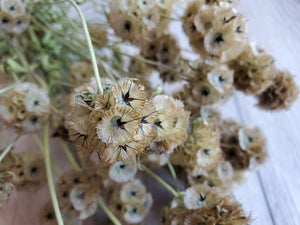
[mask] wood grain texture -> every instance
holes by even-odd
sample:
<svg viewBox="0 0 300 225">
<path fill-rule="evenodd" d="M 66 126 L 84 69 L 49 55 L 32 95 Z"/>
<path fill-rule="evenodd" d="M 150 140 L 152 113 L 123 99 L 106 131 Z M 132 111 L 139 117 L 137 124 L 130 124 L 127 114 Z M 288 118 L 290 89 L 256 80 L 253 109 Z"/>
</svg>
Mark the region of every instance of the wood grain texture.
<svg viewBox="0 0 300 225">
<path fill-rule="evenodd" d="M 258 177 L 262 184 L 275 225 L 300 225 L 300 219 L 300 153 L 298 149 L 300 143 L 299 139 L 300 135 L 299 130 L 300 122 L 299 118 L 300 102 L 298 100 L 289 111 L 279 112 L 273 113 L 263 112 L 254 107 L 255 103 L 253 98 L 247 97 L 238 92 L 235 97 L 237 106 L 244 123 L 259 125 L 263 130 L 268 140 L 269 158 L 268 162 L 258 171 Z M 300 60 L 300 13 L 300 2 L 295 0 L 278 1 L 272 0 L 242 0 L 238 8 L 248 19 L 249 32 L 250 40 L 254 41 L 260 44 L 275 57 L 277 68 L 287 69 L 294 74 L 298 87 L 300 82 L 300 68 L 299 64 Z"/>
</svg>

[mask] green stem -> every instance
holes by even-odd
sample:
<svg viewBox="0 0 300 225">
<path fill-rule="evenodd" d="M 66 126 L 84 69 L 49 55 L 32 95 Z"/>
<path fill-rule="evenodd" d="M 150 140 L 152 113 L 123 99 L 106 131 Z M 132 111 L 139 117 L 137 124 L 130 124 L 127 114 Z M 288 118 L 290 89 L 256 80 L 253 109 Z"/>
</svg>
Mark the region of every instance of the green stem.
<svg viewBox="0 0 300 225">
<path fill-rule="evenodd" d="M 100 94 L 104 93 L 103 92 L 99 73 L 96 58 L 95 53 L 93 48 L 91 38 L 88 29 L 86 21 L 80 9 L 74 0 L 67 0 L 76 10 L 79 16 L 82 23 L 83 29 L 86 37 L 89 50 L 90 51 L 91 59 L 94 71 L 98 86 Z"/>
<path fill-rule="evenodd" d="M 73 156 L 69 149 L 67 145 L 64 141 L 61 141 L 63 150 L 65 153 L 68 159 L 71 164 L 72 168 L 76 170 L 77 171 L 81 170 L 80 169 L 80 167 Z"/>
<path fill-rule="evenodd" d="M 177 193 L 179 190 L 179 186 L 176 173 L 174 168 L 171 162 L 169 161 L 168 160 L 167 164 L 171 174 L 175 182 Z"/>
<path fill-rule="evenodd" d="M 58 224 L 60 225 L 64 225 L 61 213 L 59 207 L 54 184 L 52 176 L 51 165 L 50 155 L 49 142 L 49 134 L 48 136 L 49 128 L 49 124 L 48 122 L 45 126 L 44 131 L 44 153 L 46 169 L 48 183 L 49 187 L 50 195 L 52 200 L 53 206 Z"/>
<path fill-rule="evenodd" d="M 99 205 L 109 218 L 113 223 L 115 225 L 121 225 L 121 223 L 115 216 L 111 211 L 106 205 L 103 200 L 100 200 L 98 203 Z"/>
<path fill-rule="evenodd" d="M 0 158 L 0 163 L 4 158 L 7 154 L 8 154 L 11 149 L 13 145 L 12 143 L 8 146 L 7 146 L 5 150 L 1 153 Z"/>
<path fill-rule="evenodd" d="M 11 84 L 13 85 L 10 85 L 0 90 L 0 96 L 7 91 L 8 91 L 16 86 L 16 84 Z"/>
<path fill-rule="evenodd" d="M 15 142 L 18 140 L 19 136 L 17 136 L 12 142 L 9 146 L 8 145 L 2 153 L 1 152 L 0 159 L 0 164 L 1 162 L 9 152 L 12 148 Z"/>
<path fill-rule="evenodd" d="M 144 165 L 142 164 L 140 164 L 141 169 L 147 173 L 151 176 L 166 188 L 174 197 L 178 197 L 179 196 L 177 192 L 168 184 L 161 178 Z"/>
<path fill-rule="evenodd" d="M 51 164 L 53 168 L 55 175 L 60 176 L 58 175 L 62 174 L 62 170 L 55 162 L 51 161 Z M 42 141 L 41 141 L 39 136 L 36 134 L 33 135 L 33 136 L 39 147 L 42 153 L 44 154 L 44 149 Z"/>
</svg>

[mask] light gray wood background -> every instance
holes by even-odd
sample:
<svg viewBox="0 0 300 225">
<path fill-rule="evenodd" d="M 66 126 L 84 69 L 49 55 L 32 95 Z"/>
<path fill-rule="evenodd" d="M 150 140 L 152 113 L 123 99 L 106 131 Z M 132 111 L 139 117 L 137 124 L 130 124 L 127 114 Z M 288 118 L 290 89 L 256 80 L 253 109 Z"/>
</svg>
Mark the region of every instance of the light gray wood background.
<svg viewBox="0 0 300 225">
<path fill-rule="evenodd" d="M 247 97 L 240 93 L 236 93 L 234 97 L 223 109 L 224 114 L 228 117 L 235 117 L 240 121 L 246 124 L 254 124 L 259 126 L 263 129 L 268 141 L 269 159 L 257 172 L 250 175 L 247 183 L 245 184 L 235 192 L 237 197 L 243 204 L 246 211 L 252 211 L 253 225 L 267 225 L 271 224 L 282 225 L 300 225 L 300 219 L 300 134 L 299 130 L 300 124 L 299 112 L 300 108 L 300 102 L 298 99 L 290 111 L 277 112 L 271 113 L 262 111 L 254 107 L 256 101 L 251 97 Z M 275 58 L 277 67 L 283 69 L 288 69 L 294 76 L 299 87 L 300 81 L 300 0 L 242 0 L 237 9 L 245 15 L 248 21 L 249 33 L 250 40 L 258 43 L 268 51 Z"/>
<path fill-rule="evenodd" d="M 236 190 L 235 194 L 237 198 L 244 206 L 246 212 L 251 212 L 253 225 L 300 225 L 300 151 L 298 150 L 300 145 L 300 131 L 299 133 L 300 121 L 299 117 L 300 103 L 299 99 L 290 110 L 285 112 L 271 113 L 261 111 L 256 108 L 254 98 L 246 96 L 240 93 L 235 93 L 234 97 L 222 108 L 224 118 L 234 118 L 242 123 L 258 125 L 263 129 L 268 140 L 269 160 L 256 172 L 251 173 L 246 183 Z M 274 56 L 278 68 L 287 69 L 294 73 L 298 86 L 300 83 L 300 0 L 241 0 L 237 9 L 245 15 L 248 20 L 249 34 L 250 40 L 258 43 Z M 40 201 L 45 202 L 47 191 L 45 188 L 37 193 L 25 194 L 18 194 L 14 195 L 6 208 L 0 210 L 0 225 L 18 225 L 22 224 L 38 225 L 36 218 L 41 204 Z M 154 193 L 154 200 L 163 202 L 162 196 L 169 194 L 164 191 L 161 194 L 161 187 L 158 187 L 154 182 L 150 181 L 147 185 L 154 185 L 153 190 L 157 189 L 157 193 Z M 144 224 L 151 225 L 156 223 L 147 220 Z M 91 224 L 93 219 L 86 221 L 86 224 Z M 160 195 L 156 194 L 160 191 Z"/>
</svg>

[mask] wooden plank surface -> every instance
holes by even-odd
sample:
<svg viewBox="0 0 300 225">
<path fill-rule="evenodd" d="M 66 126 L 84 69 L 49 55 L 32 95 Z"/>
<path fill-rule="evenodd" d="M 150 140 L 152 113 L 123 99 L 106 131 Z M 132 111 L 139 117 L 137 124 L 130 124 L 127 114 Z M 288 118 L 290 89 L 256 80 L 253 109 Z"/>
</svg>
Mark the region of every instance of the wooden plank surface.
<svg viewBox="0 0 300 225">
<path fill-rule="evenodd" d="M 290 111 L 274 113 L 263 112 L 254 107 L 255 102 L 253 98 L 247 97 L 238 92 L 235 97 L 237 106 L 239 110 L 243 122 L 258 125 L 263 129 L 268 140 L 269 160 L 258 172 L 258 178 L 262 185 L 274 224 L 279 225 L 300 225 L 300 219 L 300 151 L 299 153 L 300 135 L 299 131 L 300 123 L 299 116 L 300 104 L 299 100 L 295 103 Z M 297 76 L 294 76 L 299 87 L 300 81 L 300 22 L 300 2 L 296 0 L 287 0 L 283 1 L 277 0 L 242 0 L 238 8 L 248 19 L 249 32 L 250 40 L 260 43 L 264 48 L 274 56 L 278 68 L 287 69 Z M 253 210 L 256 210 L 254 206 Z"/>
</svg>

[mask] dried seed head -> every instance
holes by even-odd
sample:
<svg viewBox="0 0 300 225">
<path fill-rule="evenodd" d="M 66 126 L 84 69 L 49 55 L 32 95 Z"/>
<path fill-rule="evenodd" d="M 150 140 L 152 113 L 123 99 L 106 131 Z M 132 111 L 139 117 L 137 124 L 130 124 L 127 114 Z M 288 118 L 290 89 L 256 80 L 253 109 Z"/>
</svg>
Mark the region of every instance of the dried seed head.
<svg viewBox="0 0 300 225">
<path fill-rule="evenodd" d="M 124 161 L 120 161 L 115 163 L 110 166 L 109 171 L 109 177 L 114 181 L 118 183 L 121 183 L 126 182 L 131 179 L 133 178 L 137 171 L 137 166 L 135 156 Z"/>
<path fill-rule="evenodd" d="M 182 102 L 171 97 L 163 95 L 157 95 L 153 100 L 154 105 L 158 113 L 157 118 L 154 123 L 154 127 L 157 132 L 156 142 L 161 142 L 166 151 L 173 150 L 177 146 L 183 143 L 187 136 L 187 130 L 189 123 L 189 118 L 190 112 L 185 111 Z"/>
<path fill-rule="evenodd" d="M 70 83 L 72 87 L 77 87 L 83 83 L 90 81 L 91 77 L 94 75 L 93 68 L 91 63 L 87 61 L 77 61 L 79 62 L 74 62 L 71 67 L 70 70 L 68 78 Z"/>
<path fill-rule="evenodd" d="M 96 188 L 91 187 L 89 184 L 79 184 L 75 186 L 74 186 L 70 194 L 70 200 L 72 203 L 75 209 L 79 211 L 82 211 L 88 208 L 91 204 L 95 203 L 99 200 L 100 196 L 99 190 Z"/>
<path fill-rule="evenodd" d="M 123 161 L 142 152 L 144 150 L 144 146 L 143 143 L 134 141 L 131 141 L 124 144 L 120 145 L 109 144 L 105 150 L 103 150 L 101 157 L 102 158 L 104 163 L 109 164 L 111 164 L 118 161 Z"/>
<path fill-rule="evenodd" d="M 138 112 L 142 109 L 145 104 L 147 95 L 144 86 L 135 84 L 132 80 L 127 79 L 117 82 L 112 88 L 112 93 L 116 100 L 117 104 L 123 107 L 131 109 Z"/>
<path fill-rule="evenodd" d="M 273 79 L 272 84 L 269 86 L 263 91 L 256 96 L 258 100 L 258 106 L 263 109 L 268 110 L 276 110 L 289 109 L 296 99 L 297 99 L 299 91 L 297 86 L 292 75 L 287 71 L 278 71 Z"/>
<path fill-rule="evenodd" d="M 28 152 L 27 151 L 23 157 L 24 165 L 24 172 L 25 176 L 28 181 L 38 182 L 42 182 L 46 180 L 46 175 L 45 168 L 42 155 L 38 153 Z"/>
<path fill-rule="evenodd" d="M 243 51 L 238 58 L 230 63 L 230 67 L 234 70 L 234 82 L 235 88 L 247 94 L 257 94 L 261 92 L 268 87 L 271 83 L 274 76 L 276 72 L 274 64 L 274 59 L 269 55 L 260 47 L 252 43 L 245 46 Z"/>
<path fill-rule="evenodd" d="M 99 138 L 104 142 L 108 144 L 123 145 L 132 140 L 132 139 L 137 133 L 139 128 L 138 115 L 134 110 L 129 108 L 120 106 L 116 106 L 111 110 L 104 114 L 101 121 L 97 125 L 97 133 Z"/>
</svg>

